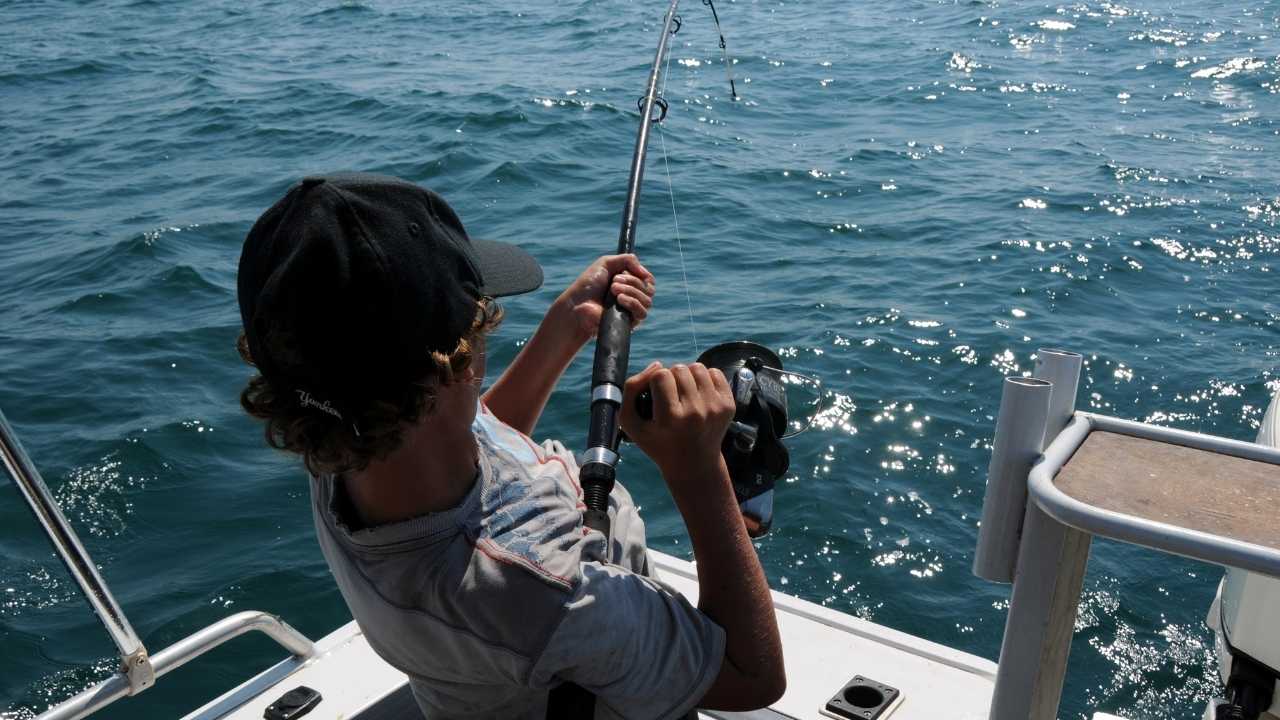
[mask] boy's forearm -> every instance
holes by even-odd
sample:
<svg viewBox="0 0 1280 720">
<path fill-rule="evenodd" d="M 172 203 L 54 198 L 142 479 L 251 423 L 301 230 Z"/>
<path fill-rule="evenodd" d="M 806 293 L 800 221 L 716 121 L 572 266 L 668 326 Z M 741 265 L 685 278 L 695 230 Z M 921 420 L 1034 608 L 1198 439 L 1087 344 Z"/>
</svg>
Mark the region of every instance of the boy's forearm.
<svg viewBox="0 0 1280 720">
<path fill-rule="evenodd" d="M 717 455 L 717 463 L 701 469 L 692 467 L 679 471 L 701 475 L 668 484 L 687 489 L 672 492 L 689 532 L 698 568 L 699 608 L 722 627 L 726 634 L 726 658 L 742 673 L 769 683 L 781 673 L 782 659 L 781 643 L 767 581 L 745 527 L 723 459 Z"/>
<path fill-rule="evenodd" d="M 504 422 L 527 435 L 532 435 L 538 419 L 556 384 L 585 342 L 574 334 L 572 323 L 561 316 L 565 311 L 557 302 L 550 309 L 533 335 L 502 374 L 484 395 L 485 404 L 494 415 Z"/>
</svg>

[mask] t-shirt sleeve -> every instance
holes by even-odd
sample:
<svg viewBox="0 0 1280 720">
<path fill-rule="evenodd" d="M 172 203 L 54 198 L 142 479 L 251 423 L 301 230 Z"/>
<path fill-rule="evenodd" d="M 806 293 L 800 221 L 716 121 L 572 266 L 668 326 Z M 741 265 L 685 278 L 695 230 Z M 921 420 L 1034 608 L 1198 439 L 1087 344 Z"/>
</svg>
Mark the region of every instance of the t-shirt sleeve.
<svg viewBox="0 0 1280 720">
<path fill-rule="evenodd" d="M 660 581 L 612 565 L 582 563 L 580 580 L 563 617 L 533 667 L 531 681 L 550 688 L 562 682 L 574 682 L 597 696 L 597 718 L 603 704 L 617 717 L 636 719 L 681 717 L 696 705 L 710 687 L 719 672 L 724 655 L 725 631 L 676 591 Z"/>
</svg>

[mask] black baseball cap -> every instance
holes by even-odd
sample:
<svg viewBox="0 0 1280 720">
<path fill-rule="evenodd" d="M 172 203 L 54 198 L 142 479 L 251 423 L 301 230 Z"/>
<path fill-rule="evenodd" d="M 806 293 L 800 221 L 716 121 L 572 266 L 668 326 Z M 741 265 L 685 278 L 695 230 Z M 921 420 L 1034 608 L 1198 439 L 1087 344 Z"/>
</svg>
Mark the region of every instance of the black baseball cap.
<svg viewBox="0 0 1280 720">
<path fill-rule="evenodd" d="M 238 269 L 238 296 L 243 325 L 252 359 L 268 381 L 346 407 L 380 388 L 391 388 L 421 376 L 430 351 L 451 353 L 475 321 L 480 297 L 508 296 L 536 290 L 543 281 L 542 269 L 532 257 L 512 244 L 470 239 L 455 211 L 435 192 L 394 177 L 358 172 L 305 177 L 259 218 L 246 237 Z"/>
</svg>

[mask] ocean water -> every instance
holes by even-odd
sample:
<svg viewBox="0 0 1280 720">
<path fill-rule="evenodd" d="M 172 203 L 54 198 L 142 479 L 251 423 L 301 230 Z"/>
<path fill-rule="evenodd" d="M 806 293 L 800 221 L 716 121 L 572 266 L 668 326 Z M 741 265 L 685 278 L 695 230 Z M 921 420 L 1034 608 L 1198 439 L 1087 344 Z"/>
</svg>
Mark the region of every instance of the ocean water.
<svg viewBox="0 0 1280 720">
<path fill-rule="evenodd" d="M 1081 408 L 1251 440 L 1276 381 L 1280 226 L 1280 8 L 1272 2 L 1118 0 L 1052 3 L 723 0 L 718 4 L 741 100 L 731 100 L 711 15 L 697 0 L 685 0 L 665 90 L 671 113 L 654 137 L 641 209 L 637 251 L 660 280 L 656 309 L 633 343 L 633 362 L 691 360 L 697 347 L 747 337 L 776 348 L 790 368 L 822 377 L 823 408 L 811 430 L 791 441 L 792 469 L 778 496 L 776 531 L 758 546 L 773 588 L 992 659 L 998 652 L 1008 591 L 969 574 L 1002 376 L 1030 371 L 1037 347 L 1067 347 L 1087 354 Z M 249 372 L 236 357 L 235 271 L 241 242 L 252 221 L 300 176 L 323 170 L 360 169 L 400 175 L 442 191 L 475 235 L 519 242 L 543 261 L 548 282 L 539 292 L 507 302 L 508 320 L 491 345 L 491 368 L 509 361 L 557 292 L 591 259 L 614 248 L 642 92 L 665 2 L 168 2 L 110 0 L 98 3 L 14 1 L 0 9 L 0 403 L 149 648 L 154 651 L 236 610 L 268 609 L 315 638 L 349 619 L 312 538 L 304 480 L 295 462 L 269 451 L 236 400 Z M 1100 540 L 1094 546 L 1060 715 L 1078 719 L 1100 709 L 1132 718 L 1193 718 L 1218 687 L 1204 616 L 1220 573 L 1216 568 Z M 0 717 L 25 718 L 108 674 L 115 660 L 109 641 L 5 479 L 0 495 Z M 239 639 L 103 713 L 104 718 L 173 717 L 247 678 L 283 654 L 263 639 Z M 684 528 L 652 465 L 631 451 L 621 476 L 645 510 L 653 548 L 688 557 Z M 537 431 L 579 447 L 585 435 L 589 356 L 567 372 Z"/>
</svg>

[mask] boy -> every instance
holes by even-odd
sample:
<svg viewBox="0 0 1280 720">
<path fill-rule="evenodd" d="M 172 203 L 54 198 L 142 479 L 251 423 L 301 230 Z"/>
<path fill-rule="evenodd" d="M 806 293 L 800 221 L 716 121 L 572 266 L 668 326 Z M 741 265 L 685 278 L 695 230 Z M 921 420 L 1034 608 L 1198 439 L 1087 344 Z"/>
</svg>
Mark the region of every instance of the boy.
<svg viewBox="0 0 1280 720">
<path fill-rule="evenodd" d="M 628 494 L 618 485 L 611 496 L 612 538 L 584 528 L 574 456 L 556 441 L 536 444 L 528 438 L 559 376 L 594 333 L 608 292 L 638 322 L 646 317 L 654 291 L 653 276 L 631 255 L 606 256 L 591 264 L 557 299 L 514 361 L 482 397 L 485 337 L 502 319 L 494 298 L 540 287 L 542 271 L 533 259 L 512 245 L 470 240 L 457 216 L 438 195 L 406 181 L 376 175 L 340 174 L 305 178 L 260 218 L 247 236 L 239 267 L 238 292 L 244 329 L 240 353 L 260 371 L 241 395 L 245 410 L 264 421 L 268 444 L 300 454 L 311 476 L 314 521 L 321 547 L 347 604 L 375 652 L 408 675 L 415 698 L 427 718 L 545 717 L 551 689 L 572 683 L 596 695 L 595 717 L 678 718 L 696 706 L 735 709 L 761 707 L 780 697 L 784 683 L 780 645 L 766 582 L 743 525 L 719 448 L 735 406 L 722 373 L 696 365 L 665 368 L 655 363 L 626 382 L 622 423 L 630 437 L 657 463 L 688 526 L 700 568 L 700 608 L 649 575 L 642 523 Z M 645 422 L 634 414 L 634 396 L 647 387 L 654 394 L 654 419 Z"/>
</svg>

